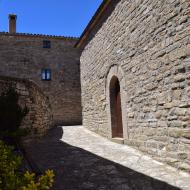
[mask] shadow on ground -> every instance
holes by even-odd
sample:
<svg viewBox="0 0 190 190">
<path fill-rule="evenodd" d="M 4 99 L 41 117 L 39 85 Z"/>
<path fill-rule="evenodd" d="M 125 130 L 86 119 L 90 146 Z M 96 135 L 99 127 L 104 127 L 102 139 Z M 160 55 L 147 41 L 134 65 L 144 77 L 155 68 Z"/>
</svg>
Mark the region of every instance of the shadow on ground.
<svg viewBox="0 0 190 190">
<path fill-rule="evenodd" d="M 26 151 L 27 149 L 27 154 L 36 165 L 43 171 L 49 168 L 54 170 L 56 175 L 55 182 L 53 190 L 117 190 L 179 190 L 179 188 L 174 187 L 170 185 L 137 172 L 113 162 L 105 159 L 85 150 L 70 145 L 61 141 L 60 140 L 63 134 L 62 128 L 58 127 L 51 130 L 49 132 L 44 138 L 34 142 L 25 145 Z"/>
</svg>

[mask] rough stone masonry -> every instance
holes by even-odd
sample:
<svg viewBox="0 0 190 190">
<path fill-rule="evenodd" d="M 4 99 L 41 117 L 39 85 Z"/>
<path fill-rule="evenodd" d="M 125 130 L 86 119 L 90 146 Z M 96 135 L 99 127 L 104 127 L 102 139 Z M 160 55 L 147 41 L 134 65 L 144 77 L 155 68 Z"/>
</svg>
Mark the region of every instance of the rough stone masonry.
<svg viewBox="0 0 190 190">
<path fill-rule="evenodd" d="M 21 125 L 21 128 L 27 128 L 31 131 L 30 132 L 24 140 L 28 140 L 35 137 L 39 137 L 45 135 L 52 125 L 53 119 L 51 106 L 49 102 L 49 100 L 38 86 L 31 81 L 24 79 L 15 78 L 9 77 L 4 77 L 0 76 L 0 93 L 5 92 L 11 87 L 15 89 L 19 96 L 19 100 L 18 101 L 19 105 L 23 108 L 26 107 L 28 111 L 27 115 L 24 118 Z"/>
<path fill-rule="evenodd" d="M 0 76 L 7 76 L 24 79 L 30 80 L 34 82 L 44 93 L 48 97 L 52 108 L 53 118 L 53 125 L 72 124 L 81 124 L 81 101 L 80 78 L 80 68 L 79 70 L 80 59 L 79 61 L 80 50 L 73 47 L 77 40 L 77 38 L 71 38 L 56 36 L 38 35 L 14 33 L 6 33 L 2 32 L 0 35 Z M 47 68 L 51 73 L 51 80 L 42 80 L 42 71 Z M 49 44 L 49 48 L 44 48 L 44 42 L 47 42 Z"/>
<path fill-rule="evenodd" d="M 90 32 L 91 37 L 85 45 L 81 58 L 81 76 L 82 92 L 83 124 L 87 128 L 111 139 L 112 137 L 110 105 L 110 96 L 109 92 L 110 82 L 113 76 L 118 78 L 120 85 L 122 116 L 125 143 L 133 146 L 152 155 L 156 158 L 183 170 L 190 171 L 190 16 L 190 0 L 139 0 L 133 1 L 129 0 L 111 1 L 112 10 L 111 14 L 108 8 L 101 17 L 96 25 Z"/>
</svg>

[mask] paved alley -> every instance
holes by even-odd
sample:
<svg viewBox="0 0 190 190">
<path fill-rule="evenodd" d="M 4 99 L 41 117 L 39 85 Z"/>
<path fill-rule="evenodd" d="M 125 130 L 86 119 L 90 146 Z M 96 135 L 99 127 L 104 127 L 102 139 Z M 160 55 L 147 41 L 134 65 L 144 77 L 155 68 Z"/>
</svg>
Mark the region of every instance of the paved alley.
<svg viewBox="0 0 190 190">
<path fill-rule="evenodd" d="M 190 190 L 190 175 L 186 173 L 177 171 L 176 169 L 156 161 L 151 158 L 132 148 L 127 146 L 114 143 L 88 130 L 81 126 L 66 126 L 52 129 L 45 137 L 35 142 L 26 145 L 28 154 L 37 165 L 43 171 L 49 168 L 54 170 L 56 175 L 54 187 L 53 190 L 134 190 L 177 190 L 179 189 Z"/>
</svg>

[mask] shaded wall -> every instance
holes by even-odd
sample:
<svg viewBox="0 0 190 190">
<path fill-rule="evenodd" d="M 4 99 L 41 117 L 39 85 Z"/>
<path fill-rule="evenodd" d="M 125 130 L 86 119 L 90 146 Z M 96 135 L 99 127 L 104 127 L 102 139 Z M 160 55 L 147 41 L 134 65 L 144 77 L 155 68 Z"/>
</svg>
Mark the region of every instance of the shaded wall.
<svg viewBox="0 0 190 190">
<path fill-rule="evenodd" d="M 6 91 L 9 87 L 13 87 L 19 95 L 19 104 L 22 108 L 27 107 L 28 111 L 27 115 L 24 118 L 21 125 L 21 128 L 28 128 L 31 130 L 30 137 L 42 136 L 43 135 L 51 128 L 53 123 L 53 119 L 51 105 L 50 105 L 48 97 L 46 96 L 45 95 L 37 85 L 30 81 L 22 79 L 6 77 L 0 77 L 0 94 Z"/>
<path fill-rule="evenodd" d="M 12 34 L 4 33 L 0 33 L 0 76 L 8 76 L 28 79 L 34 81 L 42 90 L 49 98 L 52 107 L 54 124 L 56 125 L 67 124 L 81 124 L 81 100 L 80 79 L 80 75 L 79 62 L 80 51 L 74 48 L 73 47 L 77 39 L 73 38 L 56 37 L 52 37 L 32 35 Z M 51 69 L 52 77 L 51 81 L 41 81 L 41 69 Z M 43 40 L 47 40 L 51 41 L 51 49 L 43 48 Z"/>
</svg>

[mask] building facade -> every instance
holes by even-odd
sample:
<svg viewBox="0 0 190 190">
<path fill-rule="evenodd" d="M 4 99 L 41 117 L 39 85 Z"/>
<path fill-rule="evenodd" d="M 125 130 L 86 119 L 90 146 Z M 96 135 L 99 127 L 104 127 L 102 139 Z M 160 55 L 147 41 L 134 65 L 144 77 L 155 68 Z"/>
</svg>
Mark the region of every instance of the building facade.
<svg viewBox="0 0 190 190">
<path fill-rule="evenodd" d="M 113 140 L 118 140 L 150 154 L 156 158 L 183 170 L 190 171 L 190 17 L 190 2 L 186 0 L 158 1 L 154 0 L 148 1 L 141 0 L 135 1 L 118 0 L 114 1 L 107 0 L 103 2 L 76 45 L 79 48 L 83 48 L 81 59 L 81 77 L 83 125 L 89 129 Z"/>
<path fill-rule="evenodd" d="M 56 36 L 37 35 L 16 33 L 16 15 L 9 15 L 9 33 L 1 32 L 0 35 L 0 76 L 5 76 L 30 80 L 38 86 L 49 99 L 53 115 L 54 125 L 68 125 L 81 124 L 81 101 L 80 78 L 80 49 L 74 48 L 74 44 L 79 40 L 75 38 Z"/>
<path fill-rule="evenodd" d="M 81 36 L 80 39 L 54 36 L 23 34 L 16 33 L 16 17 L 10 14 L 10 33 L 0 33 L 0 76 L 5 76 L 29 80 L 40 88 L 44 95 L 48 97 L 52 109 L 54 125 L 69 124 L 81 124 L 93 131 L 114 141 L 127 144 L 152 155 L 155 158 L 183 170 L 190 171 L 190 17 L 190 0 L 172 0 L 168 1 L 146 0 L 129 1 L 125 0 L 104 0 L 94 16 Z"/>
</svg>

